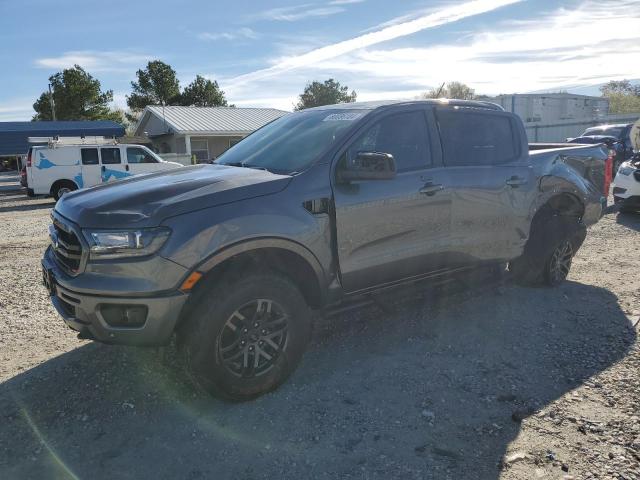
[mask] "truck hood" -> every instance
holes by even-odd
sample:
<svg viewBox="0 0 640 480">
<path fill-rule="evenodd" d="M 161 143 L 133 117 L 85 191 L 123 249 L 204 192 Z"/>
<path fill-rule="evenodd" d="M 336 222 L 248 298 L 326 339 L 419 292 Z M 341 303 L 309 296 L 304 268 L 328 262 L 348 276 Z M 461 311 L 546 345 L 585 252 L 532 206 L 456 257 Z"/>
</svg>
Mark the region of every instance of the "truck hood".
<svg viewBox="0 0 640 480">
<path fill-rule="evenodd" d="M 157 226 L 166 218 L 197 210 L 279 192 L 285 188 L 292 177 L 274 174 L 264 170 L 218 165 L 198 165 L 138 176 L 108 184 L 73 192 L 63 196 L 57 203 L 55 209 L 58 213 L 83 228 L 140 228 Z"/>
</svg>

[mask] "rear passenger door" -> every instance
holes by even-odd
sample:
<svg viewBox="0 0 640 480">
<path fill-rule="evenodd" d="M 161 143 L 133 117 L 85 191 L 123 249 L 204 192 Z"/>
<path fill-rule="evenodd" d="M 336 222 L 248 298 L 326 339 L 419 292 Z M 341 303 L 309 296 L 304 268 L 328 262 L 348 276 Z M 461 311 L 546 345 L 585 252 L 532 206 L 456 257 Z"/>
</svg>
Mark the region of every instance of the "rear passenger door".
<svg viewBox="0 0 640 480">
<path fill-rule="evenodd" d="M 98 148 L 94 147 L 80 148 L 81 158 L 81 180 L 76 182 L 79 188 L 85 188 L 101 184 L 102 183 L 100 162 Z"/>
<path fill-rule="evenodd" d="M 438 107 L 435 111 L 439 128 L 446 175 L 446 183 L 452 194 L 451 215 L 451 235 L 452 263 L 457 264 L 466 264 L 484 261 L 509 260 L 520 253 L 528 235 L 528 199 L 535 188 L 533 173 L 528 160 L 528 149 L 523 151 L 526 141 L 518 120 L 511 114 L 499 111 Z"/>
<path fill-rule="evenodd" d="M 101 163 L 101 175 L 103 183 L 108 183 L 132 176 L 127 165 L 123 163 L 121 156 L 121 149 L 118 145 L 111 147 L 103 147 L 100 149 Z"/>
</svg>

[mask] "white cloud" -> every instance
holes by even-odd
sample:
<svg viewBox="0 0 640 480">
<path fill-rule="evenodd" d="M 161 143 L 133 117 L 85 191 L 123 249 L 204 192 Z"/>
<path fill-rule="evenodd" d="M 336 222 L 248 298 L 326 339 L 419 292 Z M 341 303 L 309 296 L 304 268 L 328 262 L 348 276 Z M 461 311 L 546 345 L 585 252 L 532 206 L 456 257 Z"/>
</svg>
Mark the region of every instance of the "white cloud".
<svg viewBox="0 0 640 480">
<path fill-rule="evenodd" d="M 259 20 L 280 21 L 292 22 L 314 17 L 324 17 L 334 15 L 346 11 L 341 7 L 336 5 L 320 6 L 310 3 L 306 3 L 298 5 L 286 7 L 281 7 L 269 9 L 253 15 L 248 16 L 248 20 L 253 21 Z"/>
<path fill-rule="evenodd" d="M 35 65 L 38 67 L 58 70 L 72 67 L 76 64 L 91 72 L 113 72 L 130 71 L 132 66 L 140 67 L 154 58 L 148 55 L 127 51 L 98 51 L 84 50 L 82 51 L 69 51 L 57 57 L 40 58 L 35 60 Z"/>
<path fill-rule="evenodd" d="M 332 0 L 327 4 L 332 5 L 344 5 L 362 3 L 366 0 Z"/>
<path fill-rule="evenodd" d="M 206 40 L 213 41 L 222 39 L 223 40 L 250 39 L 255 39 L 259 38 L 259 34 L 253 30 L 247 27 L 243 27 L 234 32 L 203 32 L 198 34 L 198 38 L 202 40 Z"/>
<path fill-rule="evenodd" d="M 22 98 L 14 100 L 8 102 L 0 103 L 0 121 L 21 121 L 30 120 L 35 113 L 32 107 L 35 99 Z"/>
<path fill-rule="evenodd" d="M 373 100 L 385 98 L 410 98 L 443 82 L 455 80 L 467 83 L 479 93 L 491 94 L 538 91 L 600 84 L 612 79 L 637 78 L 640 59 L 640 1 L 611 1 L 586 2 L 569 10 L 540 11 L 534 20 L 504 22 L 493 26 L 491 31 L 478 30 L 451 44 L 435 44 L 410 48 L 383 48 L 382 42 L 412 33 L 424 22 L 423 17 L 405 21 L 359 37 L 288 58 L 278 60 L 270 67 L 221 82 L 231 101 L 248 105 L 261 100 L 258 92 L 267 92 L 279 108 L 289 108 L 309 80 L 333 77 L 357 91 L 359 100 Z M 442 12 L 451 8 L 429 14 L 443 20 Z M 460 13 L 468 11 L 467 4 L 460 5 Z"/>
<path fill-rule="evenodd" d="M 316 64 L 320 62 L 330 60 L 357 50 L 415 33 L 420 31 L 456 21 L 468 17 L 491 11 L 506 5 L 516 3 L 521 0 L 473 0 L 465 3 L 447 7 L 416 19 L 388 27 L 347 40 L 316 49 L 300 55 L 283 59 L 270 67 L 236 77 L 230 81 L 234 85 L 246 83 L 272 76 L 294 69 Z"/>
<path fill-rule="evenodd" d="M 403 48 L 384 50 L 363 50 L 314 65 L 317 70 L 339 75 L 346 74 L 352 77 L 385 79 L 389 83 L 429 86 L 452 80 L 458 80 L 469 84 L 480 92 L 489 94 L 530 91 L 602 83 L 611 79 L 634 78 L 638 76 L 637 66 L 640 62 L 640 14 L 630 15 L 628 8 L 617 8 L 611 5 L 603 9 L 601 4 L 585 3 L 579 9 L 571 11 L 560 10 L 538 18 L 535 22 L 515 23 L 491 33 L 478 33 L 465 45 L 440 45 L 427 48 Z"/>
</svg>

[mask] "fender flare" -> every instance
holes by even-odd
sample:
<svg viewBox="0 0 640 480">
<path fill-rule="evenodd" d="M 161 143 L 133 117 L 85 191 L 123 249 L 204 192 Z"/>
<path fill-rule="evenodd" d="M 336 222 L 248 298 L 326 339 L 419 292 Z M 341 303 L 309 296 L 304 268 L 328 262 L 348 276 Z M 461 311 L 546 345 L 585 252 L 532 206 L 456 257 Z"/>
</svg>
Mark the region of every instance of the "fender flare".
<svg viewBox="0 0 640 480">
<path fill-rule="evenodd" d="M 220 264 L 232 257 L 240 254 L 263 249 L 272 248 L 282 249 L 298 255 L 304 259 L 312 269 L 320 286 L 325 285 L 325 271 L 318 259 L 308 248 L 294 241 L 277 237 L 267 237 L 244 240 L 226 247 L 217 251 L 208 257 L 195 268 L 193 270 L 203 273 L 207 273 Z"/>
</svg>

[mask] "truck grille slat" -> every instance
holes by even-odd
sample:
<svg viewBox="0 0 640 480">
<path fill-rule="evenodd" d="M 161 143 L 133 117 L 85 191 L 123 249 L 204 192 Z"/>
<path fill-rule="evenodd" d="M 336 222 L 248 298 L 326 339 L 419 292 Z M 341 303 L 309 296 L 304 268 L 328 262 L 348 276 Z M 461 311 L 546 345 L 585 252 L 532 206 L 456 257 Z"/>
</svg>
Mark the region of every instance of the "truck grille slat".
<svg viewBox="0 0 640 480">
<path fill-rule="evenodd" d="M 56 219 L 53 224 L 52 243 L 52 248 L 56 259 L 61 266 L 71 274 L 77 274 L 80 268 L 82 260 L 82 254 L 83 248 L 81 243 L 77 236 L 72 229 L 65 225 L 63 225 Z"/>
</svg>

